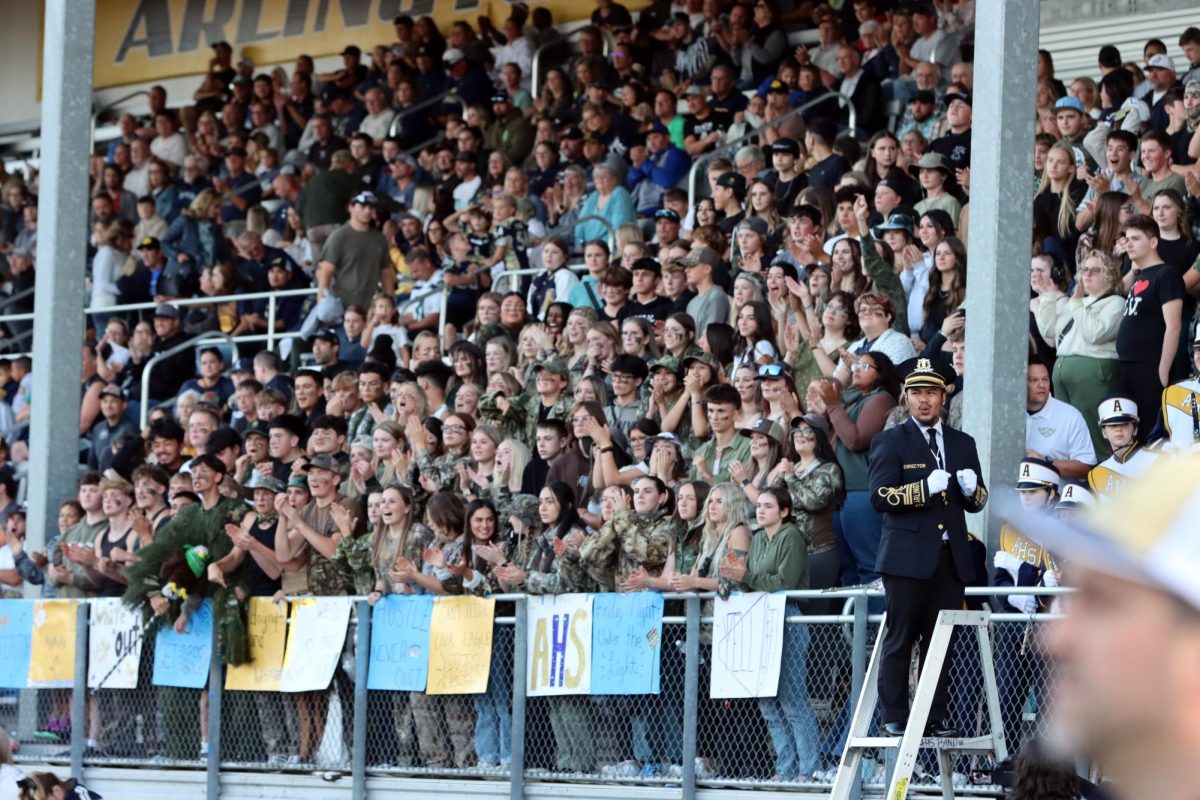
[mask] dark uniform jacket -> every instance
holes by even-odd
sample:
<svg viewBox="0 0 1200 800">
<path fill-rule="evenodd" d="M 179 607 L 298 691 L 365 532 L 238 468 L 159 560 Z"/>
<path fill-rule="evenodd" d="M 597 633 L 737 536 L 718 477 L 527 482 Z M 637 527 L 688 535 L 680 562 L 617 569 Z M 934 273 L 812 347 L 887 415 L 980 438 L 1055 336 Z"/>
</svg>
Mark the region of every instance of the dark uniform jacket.
<svg viewBox="0 0 1200 800">
<path fill-rule="evenodd" d="M 987 495 L 974 440 L 967 434 L 943 425 L 945 469 L 951 474 L 946 491 L 931 496 L 926 479 L 938 466 L 922 427 L 912 419 L 874 436 L 869 457 L 869 476 L 872 506 L 885 516 L 876 569 L 880 574 L 927 580 L 936 571 L 943 534 L 948 534 L 956 571 L 965 584 L 974 581 L 976 569 L 970 552 L 965 514 L 979 512 L 986 505 Z M 962 469 L 972 469 L 978 477 L 978 488 L 972 497 L 963 497 L 955 476 Z"/>
</svg>

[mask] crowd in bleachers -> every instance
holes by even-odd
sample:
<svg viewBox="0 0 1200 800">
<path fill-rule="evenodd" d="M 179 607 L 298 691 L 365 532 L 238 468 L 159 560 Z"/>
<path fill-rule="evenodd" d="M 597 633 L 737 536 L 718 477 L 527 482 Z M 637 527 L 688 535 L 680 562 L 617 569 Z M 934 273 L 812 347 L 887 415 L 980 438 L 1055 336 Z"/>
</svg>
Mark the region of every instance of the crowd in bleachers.
<svg viewBox="0 0 1200 800">
<path fill-rule="evenodd" d="M 82 350 L 79 497 L 63 502 L 57 536 L 44 551 L 26 552 L 16 479 L 27 456 L 21 427 L 35 407 L 28 357 L 0 363 L 0 427 L 10 431 L 0 455 L 0 578 L 7 594 L 37 584 L 45 597 L 123 596 L 174 620 L 189 604 L 129 581 L 142 549 L 175 526 L 218 543 L 202 575 L 179 574 L 199 596 L 236 583 L 239 595 L 460 593 L 820 589 L 875 581 L 881 518 L 867 491 L 872 437 L 909 419 L 898 384 L 905 362 L 924 357 L 952 371 L 946 424 L 961 426 L 969 252 L 974 2 L 693 0 L 635 11 L 600 0 L 588 26 L 563 39 L 548 9 L 514 5 L 502 26 L 457 20 L 444 37 L 429 18 L 397 17 L 394 40 L 344 48 L 341 67 L 318 74 L 309 55 L 265 72 L 221 41 L 192 99 L 151 90 L 148 115 L 121 115 L 119 137 L 91 157 L 89 337 Z M 1200 180 L 1200 29 L 1188 28 L 1177 40 L 1191 64 L 1176 64 L 1157 39 L 1130 60 L 1110 45 L 1099 52 L 1096 76 L 1056 76 L 1049 52 L 1038 58 L 1030 281 L 1027 457 L 1045 477 L 1021 488 L 1041 506 L 1112 492 L 1165 450 L 1191 447 L 1200 437 L 1195 405 L 1200 346 L 1193 321 L 1200 270 L 1194 224 Z M 482 695 L 472 704 L 427 697 L 395 715 L 416 744 L 391 759 L 461 767 L 507 760 L 502 699 Z M 32 286 L 37 260 L 36 182 L 9 175 L 0 194 L 0 243 L 13 293 Z M 780 781 L 814 778 L 841 751 L 819 746 L 812 716 L 763 706 Z M 628 761 L 647 774 L 679 764 L 678 752 L 596 753 L 558 730 L 588 723 L 563 711 L 556 722 L 557 768 L 580 772 Z M 329 698 L 299 697 L 300 736 L 286 756 L 313 759 Z M 199 335 L 239 336 L 236 360 L 222 340 L 184 349 L 155 364 L 143 394 L 146 363 Z M 532 89 L 532 53 L 546 44 L 555 56 Z M 1011 595 L 996 608 L 1035 612 L 1039 598 Z M 1001 584 L 1031 580 L 1027 571 L 996 562 Z M 816 44 L 792 47 L 788 29 L 816 28 Z M 46 730 L 70 728 L 65 704 L 57 703 Z M 989 583 L 981 546 L 977 584 Z M 802 690 L 781 705 L 810 703 Z"/>
</svg>

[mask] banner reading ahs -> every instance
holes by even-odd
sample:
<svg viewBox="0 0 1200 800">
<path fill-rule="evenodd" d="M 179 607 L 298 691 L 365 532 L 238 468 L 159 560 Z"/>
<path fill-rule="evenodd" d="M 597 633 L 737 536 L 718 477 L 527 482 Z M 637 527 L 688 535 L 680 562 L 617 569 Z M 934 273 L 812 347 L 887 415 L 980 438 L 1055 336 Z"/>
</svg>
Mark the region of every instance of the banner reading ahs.
<svg viewBox="0 0 1200 800">
<path fill-rule="evenodd" d="M 444 32 L 456 20 L 465 20 L 477 28 L 476 17 L 487 14 L 499 27 L 509 12 L 509 3 L 501 0 L 97 0 L 94 84 L 95 89 L 207 72 L 212 54 L 211 45 L 222 40 L 230 43 L 238 57 L 243 49 L 258 64 L 289 62 L 302 52 L 316 57 L 340 53 L 345 46 L 355 44 L 368 54 L 373 46 L 396 41 L 392 21 L 397 15 L 430 16 Z M 552 3 L 534 3 L 551 7 L 555 24 L 588 18 L 595 5 L 589 0 L 556 0 Z M 634 9 L 646 5 L 645 0 L 626 4 Z"/>
</svg>

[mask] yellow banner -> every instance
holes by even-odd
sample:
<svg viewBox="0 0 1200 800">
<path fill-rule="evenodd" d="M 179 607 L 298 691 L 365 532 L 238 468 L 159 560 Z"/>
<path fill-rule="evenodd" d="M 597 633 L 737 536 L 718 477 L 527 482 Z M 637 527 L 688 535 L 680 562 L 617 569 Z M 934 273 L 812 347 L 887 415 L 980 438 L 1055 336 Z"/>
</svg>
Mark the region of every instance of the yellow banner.
<svg viewBox="0 0 1200 800">
<path fill-rule="evenodd" d="M 30 661 L 29 687 L 69 687 L 73 684 L 75 667 L 76 621 L 78 603 L 73 600 L 36 601 L 34 614 Z"/>
<path fill-rule="evenodd" d="M 392 21 L 398 15 L 431 16 L 443 32 L 456 20 L 467 20 L 477 29 L 476 19 L 484 14 L 500 26 L 509 13 L 509 3 L 489 0 L 98 0 L 94 80 L 95 89 L 207 72 L 214 42 L 227 41 L 234 47 L 236 61 L 242 50 L 258 64 L 293 61 L 302 52 L 316 57 L 340 53 L 345 46 L 355 44 L 364 51 L 364 63 L 369 63 L 371 49 L 377 44 L 391 45 L 396 41 Z M 588 18 L 596 5 L 588 0 L 557 0 L 548 4 L 556 24 Z M 627 4 L 631 9 L 646 6 L 645 0 Z"/>
<path fill-rule="evenodd" d="M 276 604 L 266 597 L 251 597 L 247 617 L 247 632 L 250 661 L 244 664 L 227 668 L 225 689 L 232 691 L 277 691 L 284 662 L 285 638 L 287 627 L 287 603 Z"/>
<path fill-rule="evenodd" d="M 439 597 L 435 598 L 430 627 L 430 647 L 428 677 L 426 693 L 432 695 L 477 694 L 486 692 L 491 656 L 495 598 L 462 597 Z"/>
</svg>

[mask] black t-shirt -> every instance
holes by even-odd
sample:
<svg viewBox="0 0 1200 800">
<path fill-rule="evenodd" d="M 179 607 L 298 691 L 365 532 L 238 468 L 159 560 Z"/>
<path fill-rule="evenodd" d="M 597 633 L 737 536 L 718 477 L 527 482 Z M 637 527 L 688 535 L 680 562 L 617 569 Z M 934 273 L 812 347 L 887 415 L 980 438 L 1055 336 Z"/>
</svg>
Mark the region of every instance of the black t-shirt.
<svg viewBox="0 0 1200 800">
<path fill-rule="evenodd" d="M 834 153 L 812 167 L 808 174 L 808 185 L 811 186 L 824 188 L 832 192 L 843 174 L 850 170 L 850 163 L 840 154 Z"/>
<path fill-rule="evenodd" d="M 950 181 L 956 183 L 955 170 L 969 167 L 971 150 L 971 129 L 969 128 L 962 133 L 948 133 L 944 136 L 933 141 L 930 145 L 930 150 L 944 156 L 950 169 Z"/>
<path fill-rule="evenodd" d="M 694 115 L 685 115 L 684 122 L 684 137 L 694 136 L 702 139 L 714 131 L 725 131 L 731 123 L 732 117 L 710 108 L 710 114 L 701 121 Z M 708 152 L 715 149 L 715 145 L 710 143 L 703 152 Z"/>
<path fill-rule="evenodd" d="M 1124 313 L 1118 332 L 1117 343 L 1118 356 L 1121 361 L 1158 363 L 1160 357 L 1166 327 L 1162 312 L 1163 305 L 1174 300 L 1183 300 L 1186 293 L 1181 275 L 1166 264 L 1161 264 L 1142 270 L 1135 279 L 1126 298 Z"/>
<path fill-rule="evenodd" d="M 726 216 L 718 220 L 717 225 L 727 236 L 732 235 L 733 230 L 739 223 L 745 219 L 745 211 L 739 211 L 738 213 L 730 216 Z"/>
<path fill-rule="evenodd" d="M 636 296 L 632 296 L 618 314 L 618 319 L 622 321 L 632 317 L 642 318 L 652 323 L 666 319 L 672 311 L 672 302 L 669 298 L 658 296 L 648 303 L 643 303 L 637 300 Z"/>
<path fill-rule="evenodd" d="M 697 293 L 693 290 L 687 289 L 675 300 L 671 303 L 670 314 L 679 313 L 686 313 L 690 301 L 696 297 Z"/>
</svg>

